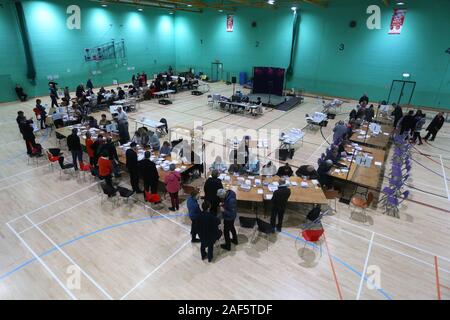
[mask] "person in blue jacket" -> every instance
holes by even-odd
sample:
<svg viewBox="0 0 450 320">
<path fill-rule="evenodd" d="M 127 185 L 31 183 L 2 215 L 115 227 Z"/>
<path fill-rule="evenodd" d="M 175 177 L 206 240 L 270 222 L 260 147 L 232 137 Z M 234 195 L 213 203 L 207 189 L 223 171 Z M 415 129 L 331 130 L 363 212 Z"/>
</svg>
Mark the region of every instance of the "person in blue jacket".
<svg viewBox="0 0 450 320">
<path fill-rule="evenodd" d="M 237 214 L 236 209 L 237 211 L 237 206 L 236 193 L 231 190 L 220 189 L 217 191 L 217 195 L 223 203 L 223 207 L 224 231 L 225 244 L 222 244 L 221 247 L 222 248 L 229 251 L 231 250 L 231 241 L 236 245 L 238 244 L 237 234 L 235 229 L 234 222 L 236 218 Z M 230 240 L 230 234 L 231 233 L 232 237 Z"/>
<path fill-rule="evenodd" d="M 198 203 L 198 200 L 199 194 L 198 190 L 193 190 L 190 195 L 190 196 L 187 200 L 187 205 L 189 216 L 192 222 L 191 227 L 191 234 L 192 238 L 191 242 L 193 243 L 200 242 L 200 241 L 201 240 L 196 237 L 198 233 L 198 220 L 201 213 L 202 212 Z"/>
</svg>

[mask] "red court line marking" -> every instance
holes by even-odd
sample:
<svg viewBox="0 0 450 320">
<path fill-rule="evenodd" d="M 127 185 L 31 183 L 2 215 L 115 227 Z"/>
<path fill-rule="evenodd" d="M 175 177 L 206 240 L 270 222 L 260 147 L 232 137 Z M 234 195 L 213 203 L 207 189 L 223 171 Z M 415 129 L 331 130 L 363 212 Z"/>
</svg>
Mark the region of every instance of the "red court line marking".
<svg viewBox="0 0 450 320">
<path fill-rule="evenodd" d="M 440 286 L 448 290 L 450 290 L 450 287 L 440 284 Z"/>
<path fill-rule="evenodd" d="M 438 264 L 438 260 L 437 256 L 434 256 L 435 272 L 436 276 L 436 280 L 437 296 L 438 300 L 441 300 L 441 293 L 440 288 L 441 286 L 439 282 L 439 277 Z"/>
<path fill-rule="evenodd" d="M 324 241 L 326 246 L 327 252 L 327 253 L 331 267 L 333 273 L 333 277 L 335 282 L 339 297 L 340 300 L 343 300 L 343 298 L 339 283 L 337 277 L 334 265 L 330 255 L 328 244 L 324 232 Z"/>
</svg>

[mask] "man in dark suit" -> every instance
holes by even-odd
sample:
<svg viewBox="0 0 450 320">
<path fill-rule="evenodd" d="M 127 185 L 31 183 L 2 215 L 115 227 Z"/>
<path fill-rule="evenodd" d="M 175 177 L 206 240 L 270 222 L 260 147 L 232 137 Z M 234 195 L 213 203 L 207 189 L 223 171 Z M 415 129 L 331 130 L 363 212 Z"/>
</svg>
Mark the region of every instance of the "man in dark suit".
<svg viewBox="0 0 450 320">
<path fill-rule="evenodd" d="M 159 175 L 155 163 L 150 160 L 151 155 L 151 151 L 146 151 L 144 155 L 144 159 L 138 162 L 139 172 L 139 176 L 143 178 L 144 182 L 144 190 L 148 192 L 150 190 L 152 194 L 156 194 L 159 180 Z M 145 193 L 144 196 L 145 199 Z"/>
<path fill-rule="evenodd" d="M 217 195 L 217 191 L 224 188 L 223 187 L 221 180 L 218 178 L 219 174 L 218 170 L 213 170 L 211 174 L 211 177 L 207 179 L 204 185 L 205 198 L 206 202 L 207 200 L 211 205 L 210 211 L 215 214 L 217 214 L 217 210 L 220 202 L 220 200 Z"/>
<path fill-rule="evenodd" d="M 277 190 L 273 194 L 271 202 L 272 202 L 271 224 L 274 230 L 276 226 L 277 232 L 281 232 L 282 225 L 284 214 L 288 200 L 292 191 L 287 187 L 285 179 L 279 179 L 279 186 Z M 278 224 L 275 223 L 278 216 Z"/>
<path fill-rule="evenodd" d="M 435 116 L 435 117 L 429 125 L 426 130 L 427 131 L 428 131 L 427 135 L 424 138 L 427 142 L 431 135 L 431 137 L 430 141 L 434 141 L 435 137 L 438 132 L 442 127 L 445 121 L 444 114 L 445 113 L 441 112 L 439 114 Z"/>
<path fill-rule="evenodd" d="M 203 212 L 199 215 L 197 223 L 197 228 L 200 239 L 201 244 L 200 248 L 202 260 L 208 258 L 208 262 L 211 262 L 213 258 L 213 250 L 215 242 L 221 238 L 222 232 L 219 228 L 220 222 L 219 218 L 209 211 L 210 205 L 208 201 L 204 201 L 202 205 Z M 208 249 L 208 252 L 205 250 Z"/>
<path fill-rule="evenodd" d="M 23 102 L 27 100 L 27 94 L 25 94 L 24 90 L 18 83 L 15 88 L 16 93 L 19 99 Z"/>
<path fill-rule="evenodd" d="M 129 148 L 126 152 L 126 166 L 130 176 L 130 182 L 133 190 L 137 193 L 142 193 L 142 192 L 139 187 L 138 161 L 137 152 L 137 145 L 134 141 L 130 145 L 130 150 Z"/>
<path fill-rule="evenodd" d="M 77 159 L 81 164 L 83 161 L 82 157 L 83 155 L 82 148 L 78 134 L 78 129 L 73 127 L 72 131 L 72 135 L 71 133 L 67 138 L 67 144 L 69 151 L 71 151 L 73 162 L 74 168 L 76 172 L 78 170 Z"/>
<path fill-rule="evenodd" d="M 302 176 L 308 177 L 306 178 L 310 180 L 315 179 L 319 179 L 318 174 L 314 167 L 311 165 L 302 165 L 304 166 L 300 166 L 296 172 L 296 175 L 299 177 L 304 177 Z"/>
</svg>

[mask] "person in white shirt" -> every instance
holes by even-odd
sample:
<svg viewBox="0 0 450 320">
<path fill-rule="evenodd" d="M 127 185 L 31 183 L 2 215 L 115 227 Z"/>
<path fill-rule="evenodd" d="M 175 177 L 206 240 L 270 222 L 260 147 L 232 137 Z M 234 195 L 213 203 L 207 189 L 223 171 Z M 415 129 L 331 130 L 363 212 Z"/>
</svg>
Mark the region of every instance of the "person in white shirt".
<svg viewBox="0 0 450 320">
<path fill-rule="evenodd" d="M 117 110 L 118 114 L 116 119 L 117 119 L 118 124 L 119 136 L 120 143 L 123 144 L 130 142 L 130 138 L 128 124 L 128 118 L 127 114 L 123 111 L 121 107 L 120 106 Z"/>
</svg>

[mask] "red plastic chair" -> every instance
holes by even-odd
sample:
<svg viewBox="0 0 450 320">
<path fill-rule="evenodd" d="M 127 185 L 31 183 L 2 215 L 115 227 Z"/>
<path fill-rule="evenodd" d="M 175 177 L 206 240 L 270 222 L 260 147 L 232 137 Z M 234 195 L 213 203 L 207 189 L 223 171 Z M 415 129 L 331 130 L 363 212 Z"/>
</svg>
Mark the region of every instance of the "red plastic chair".
<svg viewBox="0 0 450 320">
<path fill-rule="evenodd" d="M 80 170 L 83 174 L 83 178 L 85 181 L 85 177 L 87 173 L 91 173 L 92 167 L 90 164 L 86 164 L 82 162 L 81 161 L 79 168 L 80 166 Z"/>
<path fill-rule="evenodd" d="M 305 241 L 304 250 L 308 243 L 316 244 L 319 243 L 320 255 L 321 257 L 322 255 L 322 246 L 320 242 L 319 241 L 324 232 L 324 229 L 322 228 L 320 229 L 309 229 L 302 231 L 302 235 Z"/>
<path fill-rule="evenodd" d="M 53 163 L 58 162 L 60 157 L 59 156 L 55 156 L 51 154 L 47 149 L 46 152 L 49 162 L 49 165 L 51 168 L 53 172 Z"/>
<path fill-rule="evenodd" d="M 150 192 L 144 191 L 145 199 L 146 202 L 153 203 L 157 203 L 161 202 L 161 199 L 159 195 L 157 194 L 151 194 Z"/>
</svg>

